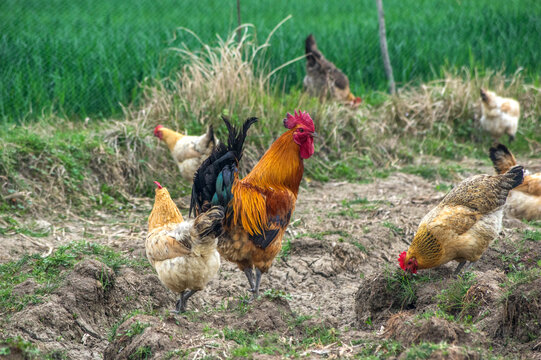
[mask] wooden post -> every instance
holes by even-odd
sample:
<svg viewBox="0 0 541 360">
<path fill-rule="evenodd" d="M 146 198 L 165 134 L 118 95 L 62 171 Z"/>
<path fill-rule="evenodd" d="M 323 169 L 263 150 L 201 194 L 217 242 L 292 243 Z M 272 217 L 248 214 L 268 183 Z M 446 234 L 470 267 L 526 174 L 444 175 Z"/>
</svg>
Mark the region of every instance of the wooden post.
<svg viewBox="0 0 541 360">
<path fill-rule="evenodd" d="M 240 42 L 242 34 L 241 33 L 241 28 L 240 30 L 241 22 L 241 15 L 240 0 L 237 0 L 237 20 L 238 24 L 237 35 L 238 41 Z"/>
<path fill-rule="evenodd" d="M 396 93 L 396 89 L 393 75 L 392 68 L 389 57 L 386 36 L 385 24 L 383 7 L 382 0 L 376 0 L 378 11 L 379 35 L 380 40 L 380 44 L 384 66 L 385 71 L 389 82 L 390 91 L 391 95 Z"/>
</svg>

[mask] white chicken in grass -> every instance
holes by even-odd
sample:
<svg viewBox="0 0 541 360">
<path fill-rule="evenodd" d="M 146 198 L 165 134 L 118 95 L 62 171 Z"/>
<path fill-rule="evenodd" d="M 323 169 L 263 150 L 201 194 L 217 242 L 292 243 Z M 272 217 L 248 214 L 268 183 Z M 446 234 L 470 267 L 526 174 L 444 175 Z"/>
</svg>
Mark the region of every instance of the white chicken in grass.
<svg viewBox="0 0 541 360">
<path fill-rule="evenodd" d="M 154 136 L 165 142 L 169 149 L 173 158 L 176 162 L 182 177 L 191 183 L 193 179 L 194 174 L 201 164 L 212 152 L 216 143 L 212 125 L 209 126 L 206 133 L 200 136 L 190 136 L 181 134 L 173 130 L 166 128 L 161 125 L 157 125 L 154 130 Z"/>
<path fill-rule="evenodd" d="M 492 136 L 496 142 L 502 135 L 507 134 L 511 143 L 514 139 L 517 131 L 520 114 L 520 105 L 516 100 L 509 98 L 504 98 L 497 95 L 493 92 L 487 90 L 481 89 L 480 93 L 482 101 L 482 116 L 480 120 L 481 127 L 492 135 Z"/>
</svg>

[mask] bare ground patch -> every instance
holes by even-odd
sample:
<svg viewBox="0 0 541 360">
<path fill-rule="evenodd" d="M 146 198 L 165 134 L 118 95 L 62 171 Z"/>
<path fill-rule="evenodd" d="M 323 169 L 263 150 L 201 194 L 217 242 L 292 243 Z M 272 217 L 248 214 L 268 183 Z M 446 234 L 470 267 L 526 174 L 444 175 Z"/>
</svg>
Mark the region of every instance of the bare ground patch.
<svg viewBox="0 0 541 360">
<path fill-rule="evenodd" d="M 516 356 L 507 344 L 517 343 L 524 358 L 536 356 L 540 352 L 539 340 L 526 338 L 523 332 L 539 335 L 538 328 L 523 330 L 521 313 L 539 314 L 534 302 L 521 302 L 519 297 L 502 300 L 506 275 L 520 265 L 526 270 L 537 267 L 536 259 L 528 263 L 526 256 L 540 253 L 540 242 L 524 240 L 523 231 L 533 227 L 513 219 L 504 219 L 504 231 L 473 268 L 474 277 L 460 303 L 475 303 L 452 319 L 439 316 L 439 295 L 457 281 L 452 275 L 455 263 L 420 273 L 424 277 L 413 280 L 414 298 L 404 297 L 402 283 L 388 282 L 394 276 L 403 276 L 398 271 L 397 256 L 408 246 L 420 220 L 445 194 L 434 181 L 410 174 L 396 173 L 385 179 L 377 179 L 371 184 L 331 183 L 322 184 L 310 182 L 301 190 L 295 213 L 285 239 L 284 250 L 262 282 L 263 299 L 247 305 L 242 300 L 249 295 L 245 277 L 233 264 L 226 262 L 207 288 L 192 297 L 186 315 L 174 316 L 168 312 L 174 307 L 175 296 L 163 287 L 154 274 L 123 267 L 116 272 L 94 259 L 85 259 L 73 268 L 62 285 L 41 303 L 28 305 L 21 311 L 12 313 L 3 325 L 2 338 L 19 335 L 45 352 L 59 351 L 71 358 L 163 358 L 167 356 L 191 358 L 241 356 L 241 349 L 253 347 L 269 349 L 269 353 L 247 352 L 245 357 L 261 358 L 286 356 L 274 347 L 294 349 L 296 355 L 315 357 L 346 357 L 371 351 L 381 357 L 404 355 L 423 342 L 447 341 L 444 349 L 430 349 L 431 358 L 478 358 L 477 347 L 485 348 L 488 341 L 512 358 Z M 85 219 L 71 214 L 64 220 L 50 217 L 38 224 L 35 219 L 18 219 L 22 225 L 35 230 L 37 225 L 49 228 L 41 238 L 19 233 L 0 238 L 0 261 L 18 259 L 24 252 L 46 255 L 63 244 L 82 239 L 107 245 L 133 258 L 144 258 L 144 238 L 147 217 L 152 205 L 151 199 L 135 199 L 132 208 L 116 215 L 96 214 Z M 30 279 L 13 288 L 18 294 L 31 294 L 42 286 Z M 533 283 L 516 288 L 526 294 L 533 294 Z M 393 341 L 398 350 L 393 352 L 386 341 Z"/>
</svg>

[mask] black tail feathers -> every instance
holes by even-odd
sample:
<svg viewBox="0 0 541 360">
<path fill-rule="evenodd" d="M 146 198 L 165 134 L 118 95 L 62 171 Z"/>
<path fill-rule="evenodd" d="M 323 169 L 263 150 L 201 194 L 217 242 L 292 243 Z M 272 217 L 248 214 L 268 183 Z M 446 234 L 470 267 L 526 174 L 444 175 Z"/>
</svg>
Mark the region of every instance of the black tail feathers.
<svg viewBox="0 0 541 360">
<path fill-rule="evenodd" d="M 512 167 L 516 165 L 516 161 L 513 155 L 504 144 L 499 144 L 496 146 L 494 146 L 489 149 L 489 155 L 495 169 L 498 174 L 502 174 L 508 171 Z"/>
<path fill-rule="evenodd" d="M 523 166 L 519 165 L 512 167 L 504 176 L 512 180 L 512 188 L 514 188 L 522 184 L 524 176 L 524 170 Z"/>
<path fill-rule="evenodd" d="M 212 201 L 216 194 L 216 183 L 219 175 L 226 169 L 221 178 L 226 186 L 231 186 L 234 178 L 234 171 L 231 170 L 236 167 L 242 156 L 244 142 L 249 128 L 254 123 L 259 119 L 253 117 L 246 120 L 240 130 L 232 125 L 228 119 L 222 116 L 222 118 L 228 130 L 228 141 L 226 145 L 223 141 L 217 147 L 216 145 L 211 155 L 200 165 L 194 176 L 190 208 L 190 215 L 197 215 L 209 209 Z M 223 187 L 220 192 L 220 199 L 223 198 Z M 220 204 L 224 206 L 227 204 Z"/>
</svg>

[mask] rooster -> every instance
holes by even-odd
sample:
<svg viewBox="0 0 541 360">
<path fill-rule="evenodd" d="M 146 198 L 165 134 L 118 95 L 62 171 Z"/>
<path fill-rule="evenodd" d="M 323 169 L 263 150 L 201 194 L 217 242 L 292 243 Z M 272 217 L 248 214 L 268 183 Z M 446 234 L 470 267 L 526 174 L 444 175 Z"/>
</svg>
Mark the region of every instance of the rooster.
<svg viewBox="0 0 541 360">
<path fill-rule="evenodd" d="M 156 271 L 160 280 L 167 288 L 181 295 L 176 304 L 175 313 L 184 312 L 189 298 L 196 292 L 203 289 L 213 276 L 215 276 L 220 266 L 220 257 L 216 249 L 217 237 L 222 231 L 222 222 L 225 214 L 221 207 L 213 207 L 202 213 L 194 220 L 183 221 L 182 215 L 172 200 L 168 191 L 157 182 L 155 182 L 157 186 L 154 205 L 148 220 L 148 233 L 145 244 L 147 258 Z"/>
<path fill-rule="evenodd" d="M 513 141 L 517 132 L 518 122 L 520 115 L 520 105 L 516 100 L 508 98 L 499 97 L 493 92 L 487 90 L 481 89 L 480 93 L 482 101 L 482 115 L 480 122 L 482 128 L 489 132 L 496 141 L 504 134 L 507 134 L 509 138 L 509 142 Z"/>
<path fill-rule="evenodd" d="M 414 238 L 407 252 L 401 253 L 398 259 L 400 267 L 407 272 L 416 273 L 418 269 L 433 268 L 454 260 L 459 262 L 454 274 L 458 274 L 467 261 L 471 263 L 477 261 L 487 248 L 489 244 L 500 232 L 502 224 L 503 208 L 510 190 L 521 184 L 523 180 L 523 167 L 515 166 L 504 174 L 492 176 L 488 175 L 477 175 L 464 180 L 446 195 L 437 207 L 433 209 L 422 219 Z"/>
<path fill-rule="evenodd" d="M 154 135 L 167 144 L 172 156 L 179 168 L 182 177 L 191 183 L 195 172 L 202 162 L 211 154 L 215 144 L 215 139 L 212 125 L 209 126 L 207 132 L 200 136 L 189 136 L 181 134 L 170 129 L 166 128 L 161 125 L 157 125 L 154 130 Z"/>
<path fill-rule="evenodd" d="M 252 118 L 245 121 L 241 132 L 232 126 L 227 119 L 223 119 L 229 131 L 228 145 L 220 144 L 198 170 L 194 178 L 190 210 L 197 215 L 205 211 L 210 205 L 221 205 L 226 209 L 223 234 L 218 240 L 218 250 L 224 258 L 237 264 L 240 270 L 245 273 L 254 299 L 258 298 L 261 275 L 269 270 L 274 259 L 281 249 L 283 237 L 295 207 L 298 192 L 304 169 L 303 160 L 311 157 L 314 152 L 313 138 L 316 134 L 313 122 L 308 113 L 296 111 L 294 115 L 288 114 L 283 123 L 288 130 L 275 141 L 248 175 L 240 180 L 238 176 L 238 164 L 242 156 L 243 144 L 249 128 L 258 119 Z"/>
<path fill-rule="evenodd" d="M 305 47 L 307 64 L 306 65 L 307 73 L 303 82 L 305 89 L 310 95 L 323 98 L 329 96 L 340 101 L 347 103 L 355 107 L 359 105 L 362 101 L 360 97 L 356 97 L 351 93 L 347 76 L 343 73 L 332 63 L 325 58 L 322 53 L 318 50 L 316 42 L 312 34 L 310 34 L 305 41 Z"/>
<path fill-rule="evenodd" d="M 526 172 L 523 183 L 510 192 L 507 202 L 507 208 L 510 214 L 518 218 L 528 220 L 541 220 L 541 173 L 529 174 Z M 506 146 L 499 144 L 495 147 L 491 147 L 489 151 L 490 157 L 498 174 L 502 174 L 506 172 L 512 167 L 516 165 L 516 159 Z"/>
</svg>

